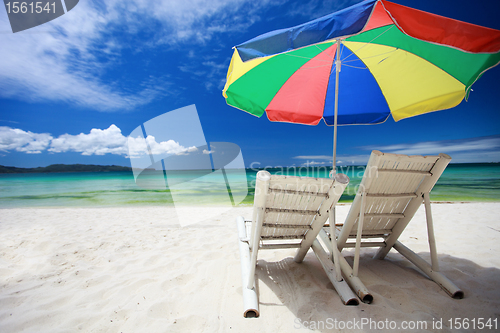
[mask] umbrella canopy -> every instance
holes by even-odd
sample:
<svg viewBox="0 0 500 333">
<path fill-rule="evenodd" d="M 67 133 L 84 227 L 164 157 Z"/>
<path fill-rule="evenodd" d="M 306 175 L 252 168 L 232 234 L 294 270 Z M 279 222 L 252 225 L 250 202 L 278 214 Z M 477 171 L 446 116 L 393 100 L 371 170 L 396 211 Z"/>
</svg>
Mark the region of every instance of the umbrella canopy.
<svg viewBox="0 0 500 333">
<path fill-rule="evenodd" d="M 500 62 L 500 31 L 443 17 L 382 0 L 367 0 L 345 9 L 296 27 L 269 32 L 236 46 L 229 68 L 223 94 L 228 104 L 259 117 L 266 113 L 269 120 L 315 125 L 323 119 L 327 125 L 372 124 L 384 122 L 391 114 L 395 121 L 430 112 L 452 108 L 468 97 L 472 85 L 484 72 Z"/>
</svg>

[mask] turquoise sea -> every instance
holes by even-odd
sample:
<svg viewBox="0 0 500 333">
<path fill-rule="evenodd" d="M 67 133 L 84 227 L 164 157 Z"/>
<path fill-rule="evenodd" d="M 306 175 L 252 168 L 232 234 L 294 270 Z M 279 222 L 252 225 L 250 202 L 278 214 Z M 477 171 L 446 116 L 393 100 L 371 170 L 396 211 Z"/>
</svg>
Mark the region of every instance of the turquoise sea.
<svg viewBox="0 0 500 333">
<path fill-rule="evenodd" d="M 103 206 L 157 205 L 173 205 L 172 192 L 166 187 L 164 182 L 148 188 L 139 187 L 135 182 L 132 172 L 82 172 L 80 173 L 42 173 L 20 174 L 0 174 L 0 208 L 25 207 L 70 207 Z M 240 170 L 228 170 L 223 174 L 228 183 L 222 179 L 222 185 L 219 177 L 209 172 L 202 172 L 198 175 L 193 175 L 196 171 L 169 173 L 170 184 L 175 183 L 175 193 L 183 198 L 183 203 L 196 204 L 218 204 L 228 199 L 226 183 L 233 189 L 235 198 L 245 198 L 239 205 L 251 205 L 253 201 L 254 186 L 257 169 L 247 169 L 246 174 Z M 431 193 L 431 201 L 500 201 L 500 163 L 489 164 L 450 164 Z M 339 167 L 337 171 L 349 175 L 350 183 L 340 201 L 345 202 L 352 201 L 363 174 L 364 167 Z M 265 169 L 274 174 L 285 174 L 305 176 L 326 177 L 330 170 L 325 168 L 281 168 Z M 150 176 L 152 181 L 156 181 L 159 175 L 152 171 Z M 237 192 L 240 188 L 239 197 Z"/>
</svg>

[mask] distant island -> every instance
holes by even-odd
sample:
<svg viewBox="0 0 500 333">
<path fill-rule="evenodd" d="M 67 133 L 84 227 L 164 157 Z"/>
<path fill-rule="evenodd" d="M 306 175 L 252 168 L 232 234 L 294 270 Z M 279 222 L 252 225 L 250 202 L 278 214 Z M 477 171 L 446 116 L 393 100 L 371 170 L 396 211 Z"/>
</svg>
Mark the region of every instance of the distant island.
<svg viewBox="0 0 500 333">
<path fill-rule="evenodd" d="M 0 165 L 0 173 L 50 173 L 73 172 L 105 172 L 128 171 L 132 171 L 132 167 L 128 167 L 113 165 L 108 166 L 96 165 L 72 164 L 71 165 L 61 164 L 54 164 L 46 167 L 26 168 L 20 168 L 16 167 L 4 166 Z"/>
</svg>

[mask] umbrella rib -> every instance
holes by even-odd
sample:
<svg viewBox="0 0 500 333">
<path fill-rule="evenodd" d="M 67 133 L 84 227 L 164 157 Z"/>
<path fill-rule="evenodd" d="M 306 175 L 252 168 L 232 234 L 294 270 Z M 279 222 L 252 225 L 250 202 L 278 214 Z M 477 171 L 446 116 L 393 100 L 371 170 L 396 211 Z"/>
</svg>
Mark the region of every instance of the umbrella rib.
<svg viewBox="0 0 500 333">
<path fill-rule="evenodd" d="M 373 42 L 375 40 L 387 32 L 391 29 L 395 27 L 395 25 L 391 25 L 385 30 L 368 42 L 365 42 L 363 46 L 362 46 L 358 49 L 355 51 L 354 51 L 344 59 L 342 59 L 342 63 L 343 62 L 347 59 L 352 55 L 359 51 L 363 48 L 367 46 Z"/>
<path fill-rule="evenodd" d="M 283 55 L 295 57 L 299 58 L 308 59 L 309 59 L 309 60 L 313 58 L 309 57 L 301 56 L 297 55 L 288 53 L 284 53 Z"/>
<path fill-rule="evenodd" d="M 300 58 L 306 59 L 310 60 L 316 57 L 318 55 L 316 55 L 313 57 L 309 57 L 301 56 L 289 53 L 290 52 L 286 52 L 282 54 L 285 55 Z M 316 44 L 314 46 L 320 50 L 322 54 L 322 52 L 326 51 L 326 49 L 324 50 L 318 47 L 320 46 Z M 320 60 L 318 61 L 322 61 L 324 60 Z M 326 54 L 329 56 L 327 53 Z M 332 58 L 333 60 L 333 57 Z"/>
<path fill-rule="evenodd" d="M 343 64 L 343 66 L 349 67 L 357 69 L 367 69 L 366 65 L 365 67 L 363 67 L 355 66 Z"/>
<path fill-rule="evenodd" d="M 320 47 L 316 44 L 315 43 L 315 47 L 319 49 L 320 51 L 321 49 L 321 53 L 322 53 L 327 50 L 322 50 L 321 48 L 318 48 Z M 332 59 L 330 60 L 334 60 L 334 57 L 329 55 L 328 53 L 324 53 Z"/>
<path fill-rule="evenodd" d="M 325 65 L 314 66 L 306 67 L 302 67 L 297 70 L 305 70 L 319 68 L 329 66 L 331 65 L 331 62 L 327 60 L 317 59 L 318 62 L 325 62 Z M 286 55 L 295 57 L 300 58 L 311 60 L 317 56 L 311 58 L 287 53 Z M 322 50 L 318 45 L 313 45 L 317 48 L 323 53 L 326 50 Z M 324 53 L 328 56 L 333 60 L 333 56 L 332 58 L 328 53 Z"/>
<path fill-rule="evenodd" d="M 298 71 L 302 70 L 306 70 L 318 68 L 326 67 L 331 65 L 331 63 L 326 63 L 328 64 L 318 66 L 302 67 L 297 70 Z"/>
<path fill-rule="evenodd" d="M 394 49 L 387 52 L 376 54 L 375 54 L 371 56 L 363 57 L 363 59 L 367 59 L 375 57 L 379 57 L 383 55 L 389 54 L 397 51 L 399 49 L 395 48 Z"/>
</svg>

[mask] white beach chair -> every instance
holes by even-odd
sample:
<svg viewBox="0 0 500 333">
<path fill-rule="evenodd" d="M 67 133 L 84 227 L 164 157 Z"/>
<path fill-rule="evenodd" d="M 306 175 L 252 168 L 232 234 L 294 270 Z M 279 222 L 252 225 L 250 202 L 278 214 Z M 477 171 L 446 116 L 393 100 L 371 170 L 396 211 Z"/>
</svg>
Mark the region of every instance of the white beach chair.
<svg viewBox="0 0 500 333">
<path fill-rule="evenodd" d="M 341 275 L 337 276 L 331 259 L 316 238 L 326 221 L 332 208 L 338 201 L 349 181 L 347 175 L 337 174 L 333 179 L 272 175 L 266 171 L 258 171 L 255 192 L 253 217 L 251 221 L 245 221 L 243 217 L 237 218 L 243 289 L 244 311 L 244 317 L 259 316 L 258 303 L 255 279 L 255 271 L 259 249 L 275 249 L 298 248 L 294 261 L 301 263 L 311 246 L 344 303 L 350 305 L 358 305 L 358 300 L 345 281 L 341 281 Z"/>
<path fill-rule="evenodd" d="M 359 188 L 344 224 L 337 226 L 336 235 L 332 242 L 325 229 L 319 234 L 331 251 L 335 244 L 339 251 L 345 248 L 355 248 L 353 267 L 350 266 L 342 255 L 339 256 L 342 273 L 352 289 L 356 291 L 361 300 L 370 303 L 373 298 L 358 277 L 360 247 L 379 247 L 374 258 L 383 259 L 393 247 L 438 284 L 453 298 L 463 298 L 464 293 L 439 271 L 429 194 L 451 159 L 448 155 L 444 154 L 437 156 L 411 156 L 395 154 L 387 154 L 373 150 Z M 431 265 L 397 240 L 415 214 L 424 201 L 426 213 L 429 246 L 430 246 Z M 355 237 L 355 242 L 347 241 Z"/>
</svg>

